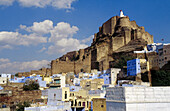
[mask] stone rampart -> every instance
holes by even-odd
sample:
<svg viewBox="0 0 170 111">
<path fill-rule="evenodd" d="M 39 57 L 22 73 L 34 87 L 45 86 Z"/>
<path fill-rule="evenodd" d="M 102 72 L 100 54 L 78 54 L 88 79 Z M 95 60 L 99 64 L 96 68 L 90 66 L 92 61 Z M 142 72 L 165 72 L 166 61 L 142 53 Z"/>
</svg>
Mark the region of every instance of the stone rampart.
<svg viewBox="0 0 170 111">
<path fill-rule="evenodd" d="M 145 31 L 144 27 L 139 27 L 136 23 L 135 21 L 130 21 L 128 16 L 124 17 L 114 16 L 107 21 L 101 26 L 103 27 L 99 27 L 99 32 L 95 34 L 94 35 L 93 44 L 92 42 L 91 46 L 85 49 L 81 49 L 78 51 L 69 52 L 58 59 L 57 60 L 53 60 L 51 65 L 52 67 L 52 74 L 54 74 L 62 72 L 73 72 L 78 73 L 82 71 L 90 72 L 92 70 L 90 69 L 107 70 L 108 68 L 112 68 L 108 64 L 114 60 L 113 56 L 109 56 L 117 52 L 123 52 L 131 51 L 145 47 L 146 44 L 150 44 L 153 43 L 153 36 L 146 32 Z M 138 44 L 133 44 L 134 42 Z M 138 41 L 140 42 L 135 42 Z"/>
</svg>

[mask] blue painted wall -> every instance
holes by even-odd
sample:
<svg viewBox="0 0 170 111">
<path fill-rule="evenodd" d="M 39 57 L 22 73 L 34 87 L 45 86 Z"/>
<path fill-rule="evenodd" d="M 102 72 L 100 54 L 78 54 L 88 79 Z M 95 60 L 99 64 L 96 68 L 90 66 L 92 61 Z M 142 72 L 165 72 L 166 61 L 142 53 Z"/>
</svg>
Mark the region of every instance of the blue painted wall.
<svg viewBox="0 0 170 111">
<path fill-rule="evenodd" d="M 127 61 L 127 76 L 135 76 L 138 74 L 136 73 L 141 73 L 140 63 L 140 59 L 135 59 Z"/>
</svg>

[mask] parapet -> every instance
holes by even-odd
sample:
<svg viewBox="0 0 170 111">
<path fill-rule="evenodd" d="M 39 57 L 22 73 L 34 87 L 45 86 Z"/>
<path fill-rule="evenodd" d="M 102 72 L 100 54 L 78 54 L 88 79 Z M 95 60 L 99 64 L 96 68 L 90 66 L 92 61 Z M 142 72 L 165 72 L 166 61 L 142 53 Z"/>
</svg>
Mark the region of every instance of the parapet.
<svg viewBox="0 0 170 111">
<path fill-rule="evenodd" d="M 129 18 L 130 17 L 125 16 L 127 17 L 122 17 L 118 19 L 118 24 L 116 25 L 123 27 L 127 27 L 131 26 L 131 24 Z"/>
<path fill-rule="evenodd" d="M 137 29 L 138 28 L 138 24 L 137 26 L 136 21 L 131 21 L 131 28 L 133 29 Z"/>
</svg>

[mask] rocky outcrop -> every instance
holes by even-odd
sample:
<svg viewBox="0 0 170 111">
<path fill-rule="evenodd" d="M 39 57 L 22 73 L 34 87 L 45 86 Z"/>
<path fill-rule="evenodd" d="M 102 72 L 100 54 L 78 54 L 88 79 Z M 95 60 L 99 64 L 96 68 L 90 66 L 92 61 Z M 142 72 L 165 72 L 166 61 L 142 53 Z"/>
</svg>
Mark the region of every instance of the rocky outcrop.
<svg viewBox="0 0 170 111">
<path fill-rule="evenodd" d="M 71 72 L 78 73 L 82 71 L 86 72 L 90 72 L 92 68 L 93 69 L 104 70 L 115 66 L 110 65 L 110 61 L 114 61 L 114 57 L 113 54 L 115 53 L 130 52 L 130 53 L 134 51 L 135 50 L 142 50 L 148 44 L 154 43 L 153 42 L 153 36 L 146 32 L 145 31 L 144 27 L 141 27 L 137 25 L 135 21 L 131 21 L 130 22 L 129 17 L 123 17 L 115 16 L 111 18 L 100 27 L 99 28 L 99 32 L 95 34 L 94 33 L 94 38 L 92 43 L 91 46 L 85 49 L 81 49 L 77 51 L 70 52 L 57 59 L 52 61 L 51 64 L 51 70 L 52 74 L 54 74 L 62 72 Z"/>
</svg>

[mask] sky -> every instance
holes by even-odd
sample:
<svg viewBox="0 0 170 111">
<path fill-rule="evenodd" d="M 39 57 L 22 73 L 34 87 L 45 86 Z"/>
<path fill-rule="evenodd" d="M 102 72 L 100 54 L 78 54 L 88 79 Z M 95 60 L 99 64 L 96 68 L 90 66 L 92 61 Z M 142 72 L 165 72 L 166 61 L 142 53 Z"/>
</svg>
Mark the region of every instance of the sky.
<svg viewBox="0 0 170 111">
<path fill-rule="evenodd" d="M 114 16 L 119 15 L 120 10 L 123 10 L 124 14 L 125 15 L 129 16 L 130 20 L 135 20 L 139 26 L 144 26 L 146 31 L 153 35 L 155 43 L 161 42 L 166 43 L 170 43 L 170 33 L 169 29 L 170 23 L 170 0 L 0 0 L 0 73 L 13 73 L 28 71 L 42 68 L 43 67 L 47 67 L 51 60 L 55 60 L 57 58 L 70 51 L 77 50 L 90 46 L 93 38 L 94 33 L 98 32 L 100 26 L 109 19 Z M 164 39 L 164 41 L 160 40 Z"/>
</svg>

